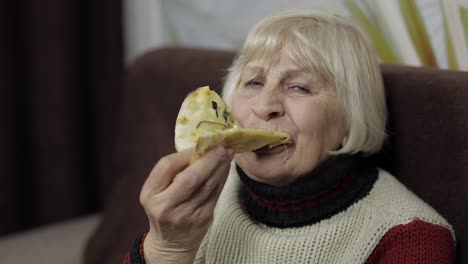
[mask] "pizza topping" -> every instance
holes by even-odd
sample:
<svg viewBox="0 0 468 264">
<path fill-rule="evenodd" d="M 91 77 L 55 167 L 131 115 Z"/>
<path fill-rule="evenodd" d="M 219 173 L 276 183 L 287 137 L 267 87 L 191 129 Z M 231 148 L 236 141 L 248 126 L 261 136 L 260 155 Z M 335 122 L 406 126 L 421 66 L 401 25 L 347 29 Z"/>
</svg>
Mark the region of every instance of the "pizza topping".
<svg viewBox="0 0 468 264">
<path fill-rule="evenodd" d="M 181 118 L 177 118 L 176 123 L 178 124 L 182 124 L 182 125 L 187 123 L 189 120 L 184 116 L 179 117 Z"/>
<path fill-rule="evenodd" d="M 212 107 L 216 112 L 216 116 L 219 117 L 218 114 L 218 106 L 216 102 L 214 101 L 212 101 Z"/>
<path fill-rule="evenodd" d="M 223 117 L 226 123 L 230 122 L 228 120 L 228 119 L 230 115 L 230 113 L 225 109 L 223 112 Z"/>
<path fill-rule="evenodd" d="M 212 130 L 224 130 L 228 128 L 225 124 L 218 123 L 207 121 L 201 121 L 197 126 L 196 128 L 198 129 L 207 130 L 211 129 Z"/>
</svg>

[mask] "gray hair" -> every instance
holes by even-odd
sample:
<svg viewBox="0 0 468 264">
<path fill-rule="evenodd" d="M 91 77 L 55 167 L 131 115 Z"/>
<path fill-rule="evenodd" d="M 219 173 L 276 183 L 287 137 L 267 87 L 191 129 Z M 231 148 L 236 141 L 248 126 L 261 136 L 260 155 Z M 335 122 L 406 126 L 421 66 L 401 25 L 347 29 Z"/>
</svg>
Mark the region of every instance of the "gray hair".
<svg viewBox="0 0 468 264">
<path fill-rule="evenodd" d="M 251 61 L 257 61 L 261 63 L 271 63 L 271 58 L 281 50 L 285 52 L 297 65 L 320 75 L 327 84 L 335 88 L 343 108 L 348 131 L 346 143 L 337 151 L 332 154 L 362 152 L 368 154 L 377 152 L 381 147 L 386 137 L 385 130 L 387 115 L 384 88 L 380 68 L 373 48 L 366 34 L 350 22 L 338 16 L 320 11 L 292 11 L 265 18 L 258 22 L 249 33 L 243 47 L 231 66 L 226 77 L 223 93 L 224 100 L 231 106 L 233 96 L 240 83 L 241 74 L 244 67 Z"/>
</svg>

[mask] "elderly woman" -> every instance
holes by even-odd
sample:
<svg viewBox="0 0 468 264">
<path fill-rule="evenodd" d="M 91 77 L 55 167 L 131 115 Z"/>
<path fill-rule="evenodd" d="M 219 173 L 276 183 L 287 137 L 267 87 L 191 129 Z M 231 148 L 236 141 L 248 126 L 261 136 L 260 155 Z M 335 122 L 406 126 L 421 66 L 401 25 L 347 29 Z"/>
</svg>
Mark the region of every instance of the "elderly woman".
<svg viewBox="0 0 468 264">
<path fill-rule="evenodd" d="M 408 190 L 391 175 L 369 162 L 365 157 L 380 150 L 385 138 L 386 108 L 381 73 L 369 43 L 361 31 L 342 18 L 320 12 L 288 12 L 261 20 L 250 32 L 243 48 L 230 69 L 223 92 L 224 99 L 231 107 L 235 118 L 244 128 L 258 128 L 287 132 L 291 135 L 294 143 L 233 155 L 233 151 L 220 146 L 190 165 L 191 149 L 166 156 L 157 163 L 142 189 L 140 199 L 149 219 L 150 231 L 135 241 L 132 251 L 126 256 L 125 263 L 431 263 L 451 263 L 454 258 L 454 235 L 451 226 L 433 209 Z"/>
</svg>

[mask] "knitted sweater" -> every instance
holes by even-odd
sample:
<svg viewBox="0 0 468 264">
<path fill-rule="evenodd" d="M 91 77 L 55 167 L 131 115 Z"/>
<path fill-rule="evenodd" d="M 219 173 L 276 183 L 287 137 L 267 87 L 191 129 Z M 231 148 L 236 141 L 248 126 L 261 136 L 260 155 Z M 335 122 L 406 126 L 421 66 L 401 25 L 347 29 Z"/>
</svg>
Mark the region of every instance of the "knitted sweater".
<svg viewBox="0 0 468 264">
<path fill-rule="evenodd" d="M 426 204 L 388 173 L 362 162 L 360 158 L 345 156 L 298 182 L 288 187 L 275 187 L 253 181 L 245 175 L 239 167 L 233 166 L 216 208 L 213 222 L 198 252 L 195 263 L 384 263 L 452 263 L 454 258 L 454 234 L 450 225 L 432 208 Z M 141 238 L 134 243 L 133 258 L 129 253 L 123 263 L 131 264 L 144 263 Z"/>
</svg>

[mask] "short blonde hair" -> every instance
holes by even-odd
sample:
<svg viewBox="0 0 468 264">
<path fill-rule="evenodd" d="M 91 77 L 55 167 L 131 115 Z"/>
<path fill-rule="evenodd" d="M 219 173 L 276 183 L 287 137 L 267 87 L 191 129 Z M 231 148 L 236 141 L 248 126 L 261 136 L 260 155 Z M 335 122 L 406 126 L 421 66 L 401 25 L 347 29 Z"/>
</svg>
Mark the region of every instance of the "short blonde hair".
<svg viewBox="0 0 468 264">
<path fill-rule="evenodd" d="M 254 26 L 249 33 L 242 49 L 232 64 L 226 77 L 223 92 L 224 99 L 230 106 L 235 90 L 240 84 L 242 70 L 248 63 L 255 60 L 264 63 L 270 63 L 276 54 L 282 49 L 297 65 L 320 75 L 327 84 L 335 88 L 345 113 L 345 118 L 348 131 L 346 144 L 333 154 L 362 152 L 368 154 L 377 152 L 381 147 L 385 139 L 385 130 L 387 115 L 384 90 L 380 68 L 374 51 L 366 35 L 356 26 L 341 17 L 320 11 L 297 11 L 283 13 L 263 19 Z"/>
</svg>

